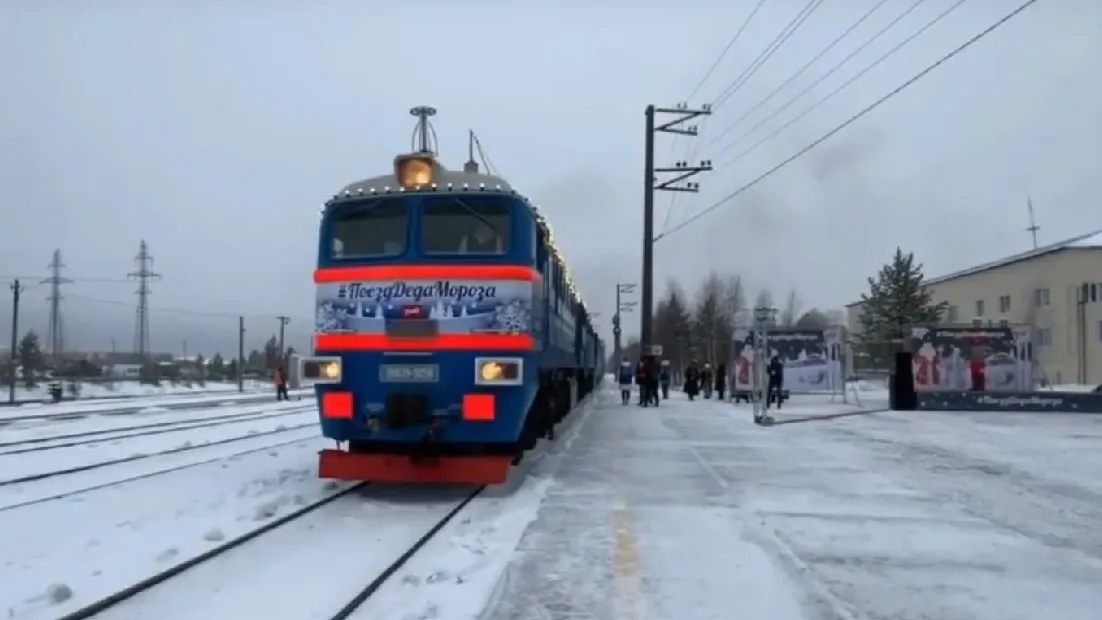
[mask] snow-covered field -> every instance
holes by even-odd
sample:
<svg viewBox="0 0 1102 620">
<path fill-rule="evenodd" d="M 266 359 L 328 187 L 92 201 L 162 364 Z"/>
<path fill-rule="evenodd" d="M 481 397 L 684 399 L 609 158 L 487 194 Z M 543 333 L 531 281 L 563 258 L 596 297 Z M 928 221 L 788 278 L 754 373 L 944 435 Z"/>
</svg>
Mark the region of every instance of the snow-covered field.
<svg viewBox="0 0 1102 620">
<path fill-rule="evenodd" d="M 68 419 L 86 415 L 121 415 L 159 413 L 174 409 L 189 409 L 217 404 L 227 406 L 248 402 L 266 402 L 275 401 L 274 394 L 233 392 L 235 393 L 179 395 L 156 397 L 136 397 L 132 399 L 67 401 L 59 403 L 35 404 L 0 408 L 0 425 L 13 422 L 47 418 Z M 292 399 L 313 398 L 313 389 L 288 391 Z"/>
<path fill-rule="evenodd" d="M 113 398 L 235 392 L 239 389 L 236 382 L 219 382 L 209 381 L 204 385 L 193 384 L 189 387 L 182 384 L 174 386 L 166 382 L 159 386 L 147 385 L 132 380 L 120 381 L 109 384 L 97 382 L 79 382 L 79 399 Z M 17 386 L 15 393 L 16 402 L 48 400 L 48 381 L 43 380 L 38 386 L 31 388 Z M 245 391 L 252 392 L 274 390 L 271 381 L 247 380 L 243 382 Z M 68 389 L 69 381 L 62 382 L 66 389 L 65 398 L 71 398 Z M 3 392 L 6 401 L 7 388 Z"/>
<path fill-rule="evenodd" d="M 603 392 L 540 458 L 530 459 L 509 485 L 486 491 L 465 508 L 354 612 L 356 620 L 494 620 L 622 618 L 663 620 L 743 617 L 818 620 L 828 618 L 1094 620 L 1102 603 L 1102 432 L 1102 418 L 1053 414 L 861 412 L 859 406 L 799 395 L 774 415 L 785 424 L 767 428 L 752 425 L 749 406 L 710 401 L 686 402 L 680 394 L 657 409 L 621 406 Z M 341 496 L 113 607 L 99 618 L 126 620 L 257 616 L 270 620 L 323 620 L 332 616 L 470 492 L 463 488 L 371 486 L 358 488 L 316 480 L 316 410 L 295 414 L 295 402 L 281 411 L 271 402 L 268 415 L 245 421 L 120 439 L 118 427 L 104 427 L 104 443 L 23 454 L 27 463 L 0 460 L 0 470 L 43 471 L 36 455 L 56 453 L 54 463 L 93 463 L 138 451 L 150 454 L 192 442 L 186 450 L 0 488 L 0 613 L 13 620 L 52 620 L 331 496 Z M 92 428 L 90 419 L 19 429 L 25 438 L 42 438 L 43 428 Z M 169 413 L 145 417 L 152 423 L 170 422 Z M 878 398 L 863 390 L 863 405 Z"/>
</svg>

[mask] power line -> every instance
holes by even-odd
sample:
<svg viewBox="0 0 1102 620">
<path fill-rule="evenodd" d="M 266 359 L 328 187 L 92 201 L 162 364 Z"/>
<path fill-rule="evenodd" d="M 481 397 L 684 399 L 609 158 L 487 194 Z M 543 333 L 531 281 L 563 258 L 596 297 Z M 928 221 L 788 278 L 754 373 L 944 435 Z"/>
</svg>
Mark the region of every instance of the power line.
<svg viewBox="0 0 1102 620">
<path fill-rule="evenodd" d="M 1023 4 L 927 67 L 923 70 L 842 123 L 832 129 L 789 157 L 726 196 L 655 239 L 656 242 L 684 228 L 705 215 L 719 208 L 731 200 L 740 195 L 821 144 L 912 85 L 966 49 L 990 34 L 1037 2 L 1037 0 L 1028 0 Z"/>
<path fill-rule="evenodd" d="M 725 128 L 722 132 L 709 141 L 707 145 L 713 144 L 729 133 L 744 120 L 759 109 L 794 81 L 847 37 L 870 17 L 890 0 L 880 0 L 855 21 L 843 32 L 821 50 L 805 64 L 789 76 L 786 80 Z"/>
<path fill-rule="evenodd" d="M 755 6 L 729 41 L 723 50 L 693 89 L 685 100 L 691 100 L 699 91 L 711 76 L 725 58 L 747 28 L 752 20 L 763 6 L 767 0 L 759 0 Z"/>
<path fill-rule="evenodd" d="M 206 311 L 172 307 L 154 306 L 150 306 L 148 310 L 166 313 L 186 315 L 201 317 L 222 318 L 231 318 L 236 319 L 243 316 L 239 313 L 212 311 Z M 75 294 L 70 294 L 66 296 L 69 299 L 122 307 L 131 307 L 131 302 L 93 297 Z M 270 315 L 262 314 L 256 314 L 254 315 L 243 315 L 247 318 L 262 319 L 268 319 Z M 305 322 L 307 319 L 299 319 Z"/>
<path fill-rule="evenodd" d="M 771 114 L 767 116 L 737 138 L 720 149 L 714 156 L 723 154 L 746 139 L 767 123 L 774 119 L 835 73 L 891 29 L 927 0 L 917 0 L 905 10 L 817 79 L 787 101 Z M 717 142 L 720 136 L 706 143 L 708 147 Z"/>
<path fill-rule="evenodd" d="M 685 100 L 687 101 L 693 98 L 705 84 L 743 34 L 753 19 L 767 0 L 759 0 L 716 59 L 702 77 Z M 673 192 L 667 205 L 666 212 L 661 230 L 664 232 L 668 227 L 675 207 L 682 192 Z M 685 149 L 680 159 L 688 161 L 695 158 L 700 146 L 699 141 L 694 140 Z M 678 133 L 671 142 L 668 159 L 673 159 L 681 137 Z M 701 131 L 707 126 L 708 116 L 701 122 Z"/>
<path fill-rule="evenodd" d="M 721 93 L 712 106 L 713 111 L 719 108 L 743 87 L 749 80 L 787 41 L 806 21 L 825 0 L 809 0 L 804 7 L 777 36 L 739 76 Z"/>
<path fill-rule="evenodd" d="M 782 125 L 727 162 L 729 164 L 735 163 L 753 152 L 758 148 L 804 118 L 809 114 L 823 105 L 835 96 L 843 91 L 897 52 L 920 36 L 958 8 L 968 0 L 957 0 L 956 2 L 912 34 L 872 62 L 856 74 L 799 114 Z"/>
</svg>

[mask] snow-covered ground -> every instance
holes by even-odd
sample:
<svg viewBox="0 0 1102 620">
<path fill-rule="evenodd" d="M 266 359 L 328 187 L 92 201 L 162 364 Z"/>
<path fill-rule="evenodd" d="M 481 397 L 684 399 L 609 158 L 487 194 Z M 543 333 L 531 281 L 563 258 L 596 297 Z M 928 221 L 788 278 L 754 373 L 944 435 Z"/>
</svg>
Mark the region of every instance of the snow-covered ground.
<svg viewBox="0 0 1102 620">
<path fill-rule="evenodd" d="M 748 407 L 705 401 L 688 404 L 679 396 L 657 409 L 613 406 L 599 413 L 568 457 L 541 508 L 539 518 L 528 529 L 484 619 L 591 618 L 726 619 L 732 617 L 816 620 L 823 618 L 964 619 L 1095 619 L 1102 600 L 1102 529 L 1086 525 L 1102 523 L 1102 494 L 1076 470 L 1098 469 L 1102 441 L 1089 422 L 997 414 L 871 414 L 827 420 L 813 418 L 847 412 L 843 405 L 785 407 L 812 421 L 764 428 L 752 424 Z M 1073 454 L 1067 445 L 1071 440 L 1082 444 Z"/>
<path fill-rule="evenodd" d="M 142 384 L 134 380 L 119 381 L 108 384 L 99 382 L 79 382 L 79 399 L 112 398 L 150 396 L 160 396 L 178 394 L 220 393 L 239 391 L 236 382 L 219 382 L 209 381 L 204 385 L 193 384 L 189 387 L 182 384 L 174 386 L 167 382 L 157 386 Z M 15 393 L 16 401 L 47 400 L 49 396 L 47 391 L 48 381 L 44 380 L 32 389 L 17 385 Z M 274 391 L 271 381 L 245 380 L 244 385 L 245 391 Z M 69 382 L 64 381 L 66 399 L 70 397 Z M 7 388 L 3 392 L 6 401 Z"/>
<path fill-rule="evenodd" d="M 218 460 L 108 486 L 96 490 L 0 512 L 0 549 L 4 550 L 0 572 L 0 610 L 7 618 L 23 620 L 54 619 L 207 549 L 228 537 L 237 536 L 292 508 L 337 491 L 337 485 L 326 485 L 316 478 L 316 453 L 325 443 L 319 438 L 308 438 L 316 428 L 297 432 L 243 440 L 231 451 L 223 450 Z M 174 457 L 197 457 L 199 451 L 178 453 Z M 292 549 L 285 561 L 295 562 Z M 115 475 L 138 475 L 132 470 Z"/>
<path fill-rule="evenodd" d="M 792 620 L 887 618 L 902 620 L 1094 620 L 1102 603 L 1102 437 L 1102 418 L 1053 414 L 870 412 L 822 397 L 796 397 L 774 416 L 784 425 L 757 427 L 747 406 L 706 400 L 688 403 L 680 393 L 657 409 L 621 406 L 608 391 L 561 436 L 549 457 L 533 459 L 511 484 L 482 494 L 353 615 L 358 620 L 698 619 L 773 618 Z M 58 498 L 15 507 L 0 493 L 0 612 L 15 620 L 51 620 L 346 487 L 315 480 L 316 450 L 326 444 L 289 431 L 22 485 L 31 491 L 87 474 L 81 485 Z M 103 617 L 120 619 L 255 616 L 273 620 L 328 618 L 460 498 L 463 489 L 375 487 L 358 490 L 137 596 Z"/>
</svg>

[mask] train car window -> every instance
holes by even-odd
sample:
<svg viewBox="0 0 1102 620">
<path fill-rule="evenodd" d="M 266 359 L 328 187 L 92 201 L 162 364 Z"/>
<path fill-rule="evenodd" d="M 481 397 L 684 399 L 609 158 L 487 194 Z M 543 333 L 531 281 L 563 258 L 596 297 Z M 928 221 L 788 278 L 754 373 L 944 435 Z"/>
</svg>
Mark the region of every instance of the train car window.
<svg viewBox="0 0 1102 620">
<path fill-rule="evenodd" d="M 497 196 L 466 195 L 462 196 L 443 196 L 427 198 L 423 203 L 421 217 L 421 250 L 426 254 L 454 254 L 501 255 L 509 252 L 511 239 L 511 206 L 509 201 Z"/>
<path fill-rule="evenodd" d="M 394 198 L 354 204 L 338 207 L 330 216 L 331 252 L 334 259 L 349 258 L 398 256 L 406 252 L 410 218 L 407 205 L 403 199 Z"/>
</svg>

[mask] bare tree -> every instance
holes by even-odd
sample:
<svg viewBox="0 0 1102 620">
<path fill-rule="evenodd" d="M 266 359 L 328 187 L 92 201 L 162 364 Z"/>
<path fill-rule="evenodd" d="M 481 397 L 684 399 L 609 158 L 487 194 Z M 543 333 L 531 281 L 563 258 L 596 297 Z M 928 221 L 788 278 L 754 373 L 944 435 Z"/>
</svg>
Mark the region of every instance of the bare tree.
<svg viewBox="0 0 1102 620">
<path fill-rule="evenodd" d="M 802 304 L 795 288 L 791 288 L 788 293 L 784 306 L 779 313 L 778 322 L 781 327 L 793 327 L 800 316 L 800 312 L 802 308 Z"/>
<path fill-rule="evenodd" d="M 708 276 L 698 292 L 694 310 L 695 339 L 698 343 L 700 353 L 708 360 L 714 360 L 720 352 L 717 345 L 720 344 L 726 319 L 723 306 L 725 284 L 717 273 L 713 271 Z"/>
</svg>

